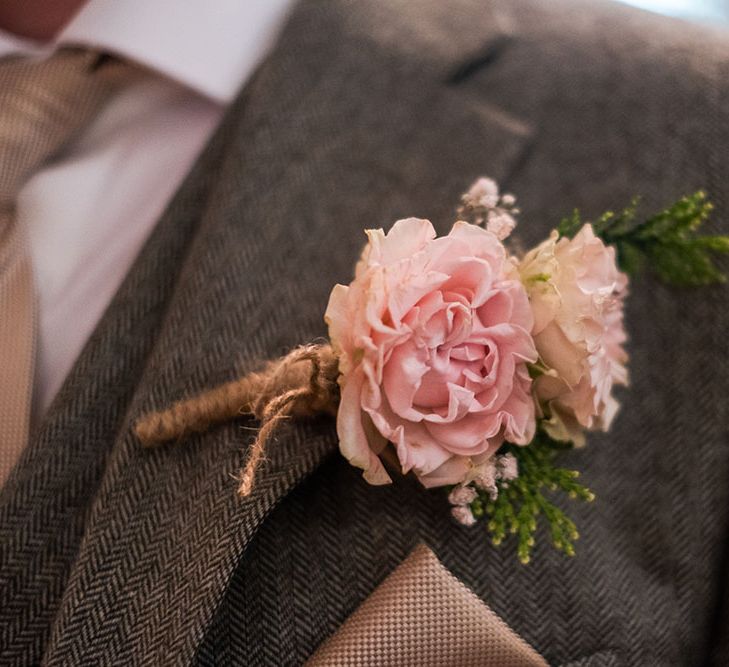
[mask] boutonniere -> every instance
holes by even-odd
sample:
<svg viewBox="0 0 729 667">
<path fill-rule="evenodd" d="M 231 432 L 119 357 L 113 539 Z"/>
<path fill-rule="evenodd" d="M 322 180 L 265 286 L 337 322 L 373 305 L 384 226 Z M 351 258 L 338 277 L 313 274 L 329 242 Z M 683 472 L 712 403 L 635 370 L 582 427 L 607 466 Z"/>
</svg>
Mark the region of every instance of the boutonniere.
<svg viewBox="0 0 729 667">
<path fill-rule="evenodd" d="M 560 496 L 592 502 L 594 494 L 578 480 L 579 472 L 558 466 L 560 452 L 585 445 L 587 431 L 608 430 L 619 408 L 613 388 L 628 384 L 623 311 L 630 278 L 646 269 L 671 286 L 700 286 L 724 280 L 711 255 L 729 252 L 729 237 L 705 236 L 697 232 L 712 208 L 701 191 L 644 220 L 638 217 L 636 201 L 620 213 L 608 213 L 592 223 L 582 221 L 578 212 L 563 220 L 545 241 L 521 254 L 509 247 L 518 211 L 513 195 L 499 193 L 496 182 L 482 177 L 463 195 L 458 218 L 448 235 L 438 238 L 430 221 L 413 218 L 397 221 L 388 232 L 367 229 L 367 241 L 350 284 L 334 286 L 325 315 L 330 344 L 303 346 L 241 378 L 142 418 L 134 429 L 146 446 L 176 439 L 248 412 L 261 422 L 240 480 L 239 494 L 249 495 L 275 428 L 283 418 L 335 415 L 341 453 L 374 485 L 390 483 L 392 474 L 414 474 L 427 489 L 442 488 L 455 520 L 469 527 L 482 519 L 495 545 L 515 533 L 519 560 L 528 563 L 539 518 L 546 520 L 554 547 L 572 556 L 578 529 L 559 504 Z"/>
</svg>

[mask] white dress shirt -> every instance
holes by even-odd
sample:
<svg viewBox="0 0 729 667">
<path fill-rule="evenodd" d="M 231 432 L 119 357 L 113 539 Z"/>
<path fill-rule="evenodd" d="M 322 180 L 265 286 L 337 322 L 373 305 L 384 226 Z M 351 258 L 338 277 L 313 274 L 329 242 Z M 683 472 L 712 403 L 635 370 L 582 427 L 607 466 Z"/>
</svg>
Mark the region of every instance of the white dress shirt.
<svg viewBox="0 0 729 667">
<path fill-rule="evenodd" d="M 226 108 L 270 48 L 293 0 L 90 0 L 50 45 L 36 45 L 0 32 L 0 58 L 11 54 L 43 59 L 61 45 L 86 45 L 120 55 L 154 70 L 153 74 L 122 91 L 82 133 L 53 162 L 34 175 L 19 194 L 17 216 L 29 233 L 39 307 L 39 328 L 34 395 L 35 415 L 40 415 L 47 409 L 155 224 L 216 127 Z"/>
</svg>

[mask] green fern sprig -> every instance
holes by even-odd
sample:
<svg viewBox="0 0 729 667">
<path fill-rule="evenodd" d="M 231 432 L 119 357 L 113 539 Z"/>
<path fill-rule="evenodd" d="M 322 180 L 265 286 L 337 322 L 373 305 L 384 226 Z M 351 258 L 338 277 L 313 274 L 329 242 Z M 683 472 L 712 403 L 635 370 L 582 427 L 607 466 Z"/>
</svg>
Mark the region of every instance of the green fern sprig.
<svg viewBox="0 0 729 667">
<path fill-rule="evenodd" d="M 593 223 L 594 232 L 606 243 L 616 247 L 619 266 L 627 273 L 633 275 L 647 268 L 662 281 L 673 286 L 699 286 L 723 282 L 727 279 L 724 274 L 714 263 L 714 255 L 729 254 L 729 236 L 700 235 L 699 231 L 713 209 L 704 192 L 699 191 L 679 200 L 664 210 L 644 220 L 640 220 L 637 215 L 639 199 L 635 198 L 628 207 L 617 213 L 611 211 L 606 213 Z M 558 228 L 560 236 L 573 237 L 583 225 L 579 212 L 575 210 L 572 215 L 562 220 Z"/>
<path fill-rule="evenodd" d="M 574 555 L 574 542 L 579 536 L 575 525 L 565 512 L 552 502 L 546 494 L 562 492 L 572 499 L 591 501 L 595 498 L 594 494 L 585 486 L 576 481 L 579 476 L 577 471 L 557 467 L 554 462 L 555 455 L 569 446 L 552 439 L 541 430 L 529 446 L 521 447 L 509 444 L 504 445 L 499 453 L 509 453 L 517 457 L 519 477 L 511 482 L 498 482 L 498 495 L 493 501 L 485 491 L 479 490 L 478 495 L 470 507 L 476 518 L 487 516 L 487 527 L 494 545 L 500 545 L 509 534 L 515 534 L 517 541 L 517 554 L 520 561 L 525 564 L 529 562 L 532 549 L 535 543 L 535 535 L 540 517 L 546 521 L 553 545 L 567 555 Z"/>
</svg>

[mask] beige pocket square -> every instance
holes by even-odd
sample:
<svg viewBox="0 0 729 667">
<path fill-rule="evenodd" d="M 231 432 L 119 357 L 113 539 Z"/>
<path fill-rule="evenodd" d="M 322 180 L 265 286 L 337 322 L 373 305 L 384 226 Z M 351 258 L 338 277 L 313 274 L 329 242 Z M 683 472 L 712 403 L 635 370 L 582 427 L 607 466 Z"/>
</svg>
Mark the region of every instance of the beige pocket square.
<svg viewBox="0 0 729 667">
<path fill-rule="evenodd" d="M 547 667 L 546 661 L 483 602 L 448 571 L 429 548 L 421 544 L 385 580 L 344 623 L 335 634 L 323 643 L 307 663 L 307 667 L 436 667 Z"/>
</svg>

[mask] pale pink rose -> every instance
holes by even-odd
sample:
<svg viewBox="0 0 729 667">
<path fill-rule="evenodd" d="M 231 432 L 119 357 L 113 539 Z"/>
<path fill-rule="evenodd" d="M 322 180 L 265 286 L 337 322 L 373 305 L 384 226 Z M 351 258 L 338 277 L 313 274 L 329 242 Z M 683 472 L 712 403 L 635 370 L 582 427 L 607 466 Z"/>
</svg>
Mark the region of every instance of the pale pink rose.
<svg viewBox="0 0 729 667">
<path fill-rule="evenodd" d="M 586 224 L 573 239 L 559 238 L 557 232 L 525 256 L 520 265 L 522 280 L 528 292 L 535 319 L 533 335 L 541 360 L 549 371 L 535 380 L 535 394 L 545 412 L 545 428 L 555 438 L 572 441 L 579 445 L 584 443 L 583 429 L 607 429 L 619 406 L 612 393 L 614 384 L 627 384 L 626 355 L 623 347 L 626 337 L 623 325 L 623 304 L 627 291 L 627 276 L 617 269 L 614 249 L 595 236 L 591 225 Z"/>
<path fill-rule="evenodd" d="M 356 268 L 355 280 L 348 286 L 337 285 L 332 292 L 326 314 L 331 342 L 339 355 L 341 396 L 337 422 L 341 451 L 351 463 L 363 469 L 366 480 L 377 485 L 391 480 L 377 456 L 388 440 L 394 444 L 403 472 L 413 470 L 427 487 L 459 483 L 474 458 L 490 456 L 505 439 L 517 444 L 529 444 L 535 432 L 535 410 L 527 364 L 537 359 L 530 332 L 533 320 L 525 290 L 518 279 L 506 275 L 512 266 L 500 241 L 490 232 L 466 223 L 456 223 L 448 236 L 437 238 L 430 221 L 411 218 L 397 222 L 386 235 L 382 230 L 368 230 L 369 241 Z"/>
</svg>

